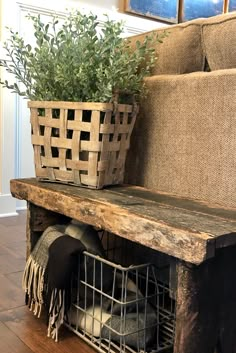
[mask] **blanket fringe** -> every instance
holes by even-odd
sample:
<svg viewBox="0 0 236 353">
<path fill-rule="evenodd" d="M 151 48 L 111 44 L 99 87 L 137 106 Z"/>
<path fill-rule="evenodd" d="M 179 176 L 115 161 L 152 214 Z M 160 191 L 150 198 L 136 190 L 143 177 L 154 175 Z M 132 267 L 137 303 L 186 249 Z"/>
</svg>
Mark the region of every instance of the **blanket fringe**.
<svg viewBox="0 0 236 353">
<path fill-rule="evenodd" d="M 52 337 L 57 343 L 58 341 L 58 334 L 60 326 L 63 324 L 65 311 L 65 290 L 59 289 L 54 289 L 52 292 L 51 296 L 49 312 L 48 334 L 48 337 Z"/>
<path fill-rule="evenodd" d="M 27 261 L 23 275 L 22 282 L 22 287 L 29 298 L 29 302 L 28 304 L 31 311 L 33 311 L 34 315 L 38 317 L 39 318 L 41 314 L 42 306 L 44 301 L 43 300 L 44 277 L 45 271 L 33 258 L 31 255 L 30 255 Z"/>
</svg>

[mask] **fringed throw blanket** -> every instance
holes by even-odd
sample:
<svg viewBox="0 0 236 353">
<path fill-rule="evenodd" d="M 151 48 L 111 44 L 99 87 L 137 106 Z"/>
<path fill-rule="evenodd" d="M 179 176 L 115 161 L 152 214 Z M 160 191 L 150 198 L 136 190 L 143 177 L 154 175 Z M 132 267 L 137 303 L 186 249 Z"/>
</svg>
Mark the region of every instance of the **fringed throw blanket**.
<svg viewBox="0 0 236 353">
<path fill-rule="evenodd" d="M 98 235 L 94 228 L 76 221 L 72 221 L 69 225 L 57 225 L 48 227 L 39 239 L 29 257 L 25 267 L 22 284 L 25 291 L 29 307 L 37 317 L 40 317 L 43 303 L 48 310 L 48 315 L 49 319 L 48 326 L 48 335 L 57 341 L 59 328 L 63 322 L 64 317 L 69 309 L 71 298 L 70 287 L 72 275 L 74 271 L 78 270 L 78 255 L 85 250 L 89 251 L 100 256 L 104 256 L 104 252 Z"/>
<path fill-rule="evenodd" d="M 47 228 L 39 239 L 29 257 L 27 261 L 23 275 L 22 286 L 25 291 L 26 295 L 26 300 L 31 310 L 33 310 L 34 315 L 40 316 L 42 308 L 42 304 L 44 303 L 43 295 L 44 287 L 45 289 L 44 282 L 45 272 L 48 261 L 48 251 L 49 247 L 54 241 L 54 240 L 63 235 L 66 227 L 59 225 L 55 225 Z"/>
</svg>

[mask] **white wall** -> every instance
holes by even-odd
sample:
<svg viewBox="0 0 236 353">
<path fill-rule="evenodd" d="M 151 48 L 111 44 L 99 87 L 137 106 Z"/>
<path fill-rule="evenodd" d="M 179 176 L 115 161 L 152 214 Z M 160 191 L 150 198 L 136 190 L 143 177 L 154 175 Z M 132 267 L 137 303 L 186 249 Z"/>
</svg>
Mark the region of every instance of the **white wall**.
<svg viewBox="0 0 236 353">
<path fill-rule="evenodd" d="M 0 168 L 0 215 L 4 214 L 8 215 L 15 214 L 16 210 L 16 200 L 11 197 L 9 187 L 9 181 L 15 174 L 15 126 L 14 122 L 15 112 L 15 96 L 10 94 L 8 91 L 1 89 L 0 92 L 1 100 L 0 113 L 1 117 L 0 122 L 0 142 L 1 146 L 0 151 L 1 155 L 0 160 L 1 163 Z M 1 7 L 1 12 L 2 16 L 1 19 L 1 35 L 0 40 L 3 41 L 5 40 L 5 32 L 3 28 L 8 25 L 15 25 L 15 20 L 14 11 L 12 16 L 6 16 L 8 6 L 7 6 L 6 1 L 2 0 Z M 8 77 L 5 71 L 1 69 L 1 77 L 3 81 L 8 78 Z"/>
<path fill-rule="evenodd" d="M 78 2 L 87 6 L 98 6 L 98 3 L 100 8 L 103 8 L 111 10 L 114 8 L 119 8 L 119 0 L 101 0 L 97 1 L 91 0 L 83 0 L 79 1 L 77 0 L 73 0 L 70 2 L 78 3 Z"/>
<path fill-rule="evenodd" d="M 31 136 L 29 118 L 29 114 L 26 101 L 5 89 L 0 88 L 0 190 L 0 217 L 15 214 L 17 209 L 26 207 L 25 201 L 16 200 L 11 197 L 9 183 L 10 179 L 34 176 L 33 151 L 30 140 Z M 65 14 L 67 8 L 78 8 L 84 11 L 91 11 L 97 14 L 98 20 L 102 21 L 104 13 L 108 14 L 110 19 L 125 20 L 124 35 L 127 36 L 143 32 L 165 25 L 155 21 L 117 12 L 119 4 L 119 0 L 100 0 L 98 5 L 98 0 L 71 0 L 55 1 L 37 0 L 0 0 L 2 3 L 1 20 L 0 55 L 1 59 L 4 53 L 1 49 L 1 44 L 6 40 L 8 35 L 5 27 L 7 26 L 19 31 L 21 35 L 28 38 L 31 33 L 28 27 L 28 23 L 25 17 L 28 13 L 36 12 L 47 16 L 56 12 Z M 7 77 L 6 73 L 2 71 L 1 76 L 3 80 Z"/>
</svg>

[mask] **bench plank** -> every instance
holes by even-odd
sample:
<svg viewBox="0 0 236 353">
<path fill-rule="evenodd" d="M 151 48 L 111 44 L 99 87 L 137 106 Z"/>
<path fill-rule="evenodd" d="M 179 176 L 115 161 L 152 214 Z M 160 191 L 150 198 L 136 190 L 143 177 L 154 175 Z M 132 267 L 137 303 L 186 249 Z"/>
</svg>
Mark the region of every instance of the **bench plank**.
<svg viewBox="0 0 236 353">
<path fill-rule="evenodd" d="M 198 264 L 215 255 L 216 247 L 225 247 L 236 243 L 236 210 L 227 210 L 209 206 L 199 202 L 160 193 L 129 185 L 115 186 L 101 190 L 95 190 L 56 183 L 40 182 L 33 178 L 28 179 L 17 179 L 11 180 L 11 192 L 14 197 L 25 200 L 46 209 L 81 221 L 103 229 L 151 248 L 194 264 Z"/>
</svg>

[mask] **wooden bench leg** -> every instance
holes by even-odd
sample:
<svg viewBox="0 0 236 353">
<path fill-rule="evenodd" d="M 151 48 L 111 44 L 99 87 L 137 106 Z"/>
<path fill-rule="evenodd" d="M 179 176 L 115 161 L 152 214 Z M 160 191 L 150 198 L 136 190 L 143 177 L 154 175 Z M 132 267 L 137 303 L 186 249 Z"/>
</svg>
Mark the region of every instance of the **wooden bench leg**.
<svg viewBox="0 0 236 353">
<path fill-rule="evenodd" d="M 179 262 L 177 266 L 177 282 L 176 315 L 176 327 L 174 353 L 215 353 L 215 349 L 217 342 L 217 334 L 219 317 L 217 304 L 218 302 L 218 297 L 217 293 L 214 293 L 213 284 L 217 279 L 214 274 L 212 263 L 205 263 L 197 267 L 192 265 L 181 262 Z"/>
<path fill-rule="evenodd" d="M 218 250 L 215 257 L 198 266 L 194 266 L 180 261 L 177 266 L 177 287 L 176 310 L 176 328 L 174 353 L 236 353 L 236 246 Z"/>
<path fill-rule="evenodd" d="M 228 248 L 219 250 L 219 255 L 218 259 L 219 267 L 219 274 L 218 287 L 220 291 L 220 316 L 219 339 L 219 353 L 236 353 L 236 247 L 234 246 Z"/>
</svg>

